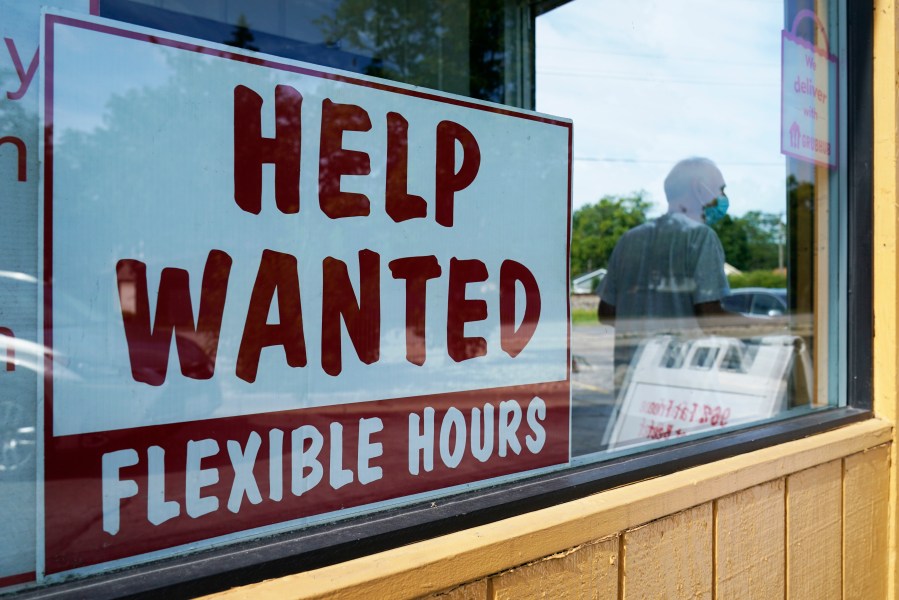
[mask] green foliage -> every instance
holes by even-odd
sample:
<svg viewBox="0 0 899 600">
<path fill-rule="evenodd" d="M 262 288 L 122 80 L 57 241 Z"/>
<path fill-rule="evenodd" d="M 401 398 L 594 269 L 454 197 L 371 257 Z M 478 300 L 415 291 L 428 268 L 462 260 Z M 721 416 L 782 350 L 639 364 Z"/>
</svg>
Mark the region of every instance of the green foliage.
<svg viewBox="0 0 899 600">
<path fill-rule="evenodd" d="M 225 44 L 236 47 L 254 51 L 259 51 L 259 47 L 252 44 L 255 40 L 245 15 L 240 13 L 237 24 L 232 32 L 232 39 L 224 42 Z"/>
<path fill-rule="evenodd" d="M 501 0 L 482 0 L 470 3 L 466 0 L 340 0 L 333 10 L 315 20 L 328 44 L 372 58 L 371 63 L 363 68 L 366 74 L 460 94 L 502 102 L 505 92 L 508 55 L 505 34 L 506 4 Z"/>
<path fill-rule="evenodd" d="M 712 227 L 716 232 L 724 250 L 726 262 L 741 270 L 746 270 L 750 255 L 748 240 L 745 223 L 741 220 L 735 219 L 729 215 L 727 215 Z"/>
<path fill-rule="evenodd" d="M 751 211 L 740 217 L 726 216 L 713 226 L 722 244 L 727 262 L 742 271 L 771 270 L 779 267 L 779 250 L 778 245 L 783 243 L 783 223 L 780 215 L 758 211 Z"/>
<path fill-rule="evenodd" d="M 598 324 L 598 320 L 597 311 L 595 310 L 580 308 L 582 309 L 572 309 L 571 313 L 572 325 L 581 325 Z"/>
<path fill-rule="evenodd" d="M 574 212 L 572 228 L 571 257 L 571 272 L 574 277 L 606 266 L 617 241 L 626 231 L 647 221 L 646 213 L 652 205 L 643 198 L 643 192 L 636 192 L 627 196 L 605 196 L 596 203 L 583 206 Z M 772 281 L 776 284 L 758 283 L 747 283 L 740 286 L 785 287 L 784 276 L 772 275 L 771 271 L 780 267 L 780 254 L 784 238 L 784 226 L 781 215 L 756 211 L 751 211 L 739 217 L 726 216 L 713 226 L 722 244 L 727 262 L 742 271 L 760 272 L 766 274 L 752 274 L 749 280 Z"/>
<path fill-rule="evenodd" d="M 781 288 L 787 287 L 786 271 L 758 270 L 754 270 L 735 275 L 728 276 L 728 281 L 731 289 L 750 287 Z"/>
<path fill-rule="evenodd" d="M 571 252 L 571 273 L 575 277 L 607 265 L 610 256 L 618 240 L 626 231 L 645 222 L 647 210 L 653 205 L 649 202 L 643 199 L 643 192 L 637 192 L 625 197 L 604 196 L 599 202 L 582 206 L 573 213 Z"/>
</svg>

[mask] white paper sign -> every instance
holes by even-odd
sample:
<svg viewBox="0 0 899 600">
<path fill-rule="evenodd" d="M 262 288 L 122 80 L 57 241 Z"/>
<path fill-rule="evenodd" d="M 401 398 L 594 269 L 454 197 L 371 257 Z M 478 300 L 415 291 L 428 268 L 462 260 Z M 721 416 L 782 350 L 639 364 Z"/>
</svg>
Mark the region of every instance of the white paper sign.
<svg viewBox="0 0 899 600">
<path fill-rule="evenodd" d="M 99 19 L 47 14 L 44 122 L 53 130 L 45 145 L 42 276 L 53 284 L 45 287 L 45 343 L 55 355 L 45 387 L 46 569 L 56 573 L 209 540 L 312 518 L 337 518 L 351 510 L 564 463 L 569 459 L 570 396 L 569 377 L 568 242 L 570 219 L 571 121 Z"/>
<path fill-rule="evenodd" d="M 614 451 L 658 441 L 673 439 L 702 431 L 715 430 L 772 417 L 784 407 L 786 394 L 786 375 L 792 366 L 797 355 L 795 338 L 788 336 L 773 336 L 749 344 L 733 338 L 715 337 L 681 340 L 672 336 L 658 336 L 642 343 L 620 397 L 621 404 L 612 425 L 608 450 Z"/>
</svg>

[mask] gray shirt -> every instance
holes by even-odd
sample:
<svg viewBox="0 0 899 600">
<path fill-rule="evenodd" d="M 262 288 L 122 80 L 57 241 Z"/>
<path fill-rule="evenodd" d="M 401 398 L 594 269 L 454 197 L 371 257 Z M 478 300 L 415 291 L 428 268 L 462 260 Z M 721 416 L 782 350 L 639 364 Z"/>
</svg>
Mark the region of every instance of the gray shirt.
<svg viewBox="0 0 899 600">
<path fill-rule="evenodd" d="M 611 256 L 606 275 L 600 284 L 599 295 L 603 301 L 615 307 L 616 334 L 637 333 L 672 332 L 698 328 L 693 305 L 722 299 L 730 291 L 724 272 L 724 253 L 719 239 L 711 228 L 678 213 L 669 213 L 628 231 L 620 238 Z"/>
</svg>

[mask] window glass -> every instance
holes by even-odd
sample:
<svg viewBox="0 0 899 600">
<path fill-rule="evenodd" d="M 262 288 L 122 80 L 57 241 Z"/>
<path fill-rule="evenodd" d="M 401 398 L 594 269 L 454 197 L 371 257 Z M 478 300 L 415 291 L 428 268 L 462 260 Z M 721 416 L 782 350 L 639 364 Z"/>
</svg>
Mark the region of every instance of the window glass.
<svg viewBox="0 0 899 600">
<path fill-rule="evenodd" d="M 567 257 L 570 121 L 517 109 L 531 103 L 528 7 L 521 2 L 302 2 L 59 1 L 42 21 L 41 6 L 0 0 L 0 30 L 7 41 L 2 66 L 0 161 L 3 195 L 16 201 L 0 222 L 0 512 L 11 518 L 1 520 L 0 587 L 49 583 L 433 498 L 560 468 L 569 460 Z"/>
<path fill-rule="evenodd" d="M 595 272 L 595 288 L 573 287 L 572 351 L 576 365 L 590 365 L 573 371 L 573 449 L 594 458 L 676 439 L 841 403 L 830 387 L 837 377 L 828 368 L 835 348 L 828 343 L 829 324 L 838 302 L 839 238 L 829 217 L 838 207 L 841 149 L 839 16 L 836 2 L 774 1 L 720 3 L 706 0 L 628 2 L 573 0 L 536 19 L 536 109 L 574 119 L 572 279 Z M 712 420 L 707 414 L 729 411 L 729 418 Z"/>
<path fill-rule="evenodd" d="M 41 32 L 40 7 L 0 0 L 0 28 L 8 52 L 0 55 L 0 199 L 10 199 L 0 224 L 0 515 L 0 589 L 52 583 L 504 483 L 845 403 L 838 384 L 843 232 L 837 213 L 845 198 L 842 23 L 837 0 L 527 2 L 523 0 L 54 0 Z"/>
<path fill-rule="evenodd" d="M 252 0 L 213 0 L 202 2 L 179 0 L 102 0 L 100 14 L 111 18 L 238 47 L 301 60 L 320 65 L 380 77 L 487 100 L 520 106 L 529 104 L 530 92 L 521 76 L 526 58 L 519 40 L 519 3 L 508 0 L 425 0 L 413 2 L 402 0 L 280 0 L 273 2 L 259 2 Z"/>
</svg>

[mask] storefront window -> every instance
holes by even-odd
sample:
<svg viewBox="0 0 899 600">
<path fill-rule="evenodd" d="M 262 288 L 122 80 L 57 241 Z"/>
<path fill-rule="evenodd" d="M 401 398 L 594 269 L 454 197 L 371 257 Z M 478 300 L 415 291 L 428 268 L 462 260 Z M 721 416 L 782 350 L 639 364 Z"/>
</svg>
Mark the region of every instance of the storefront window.
<svg viewBox="0 0 899 600">
<path fill-rule="evenodd" d="M 649 441 L 669 441 L 695 431 L 748 423 L 842 403 L 834 365 L 838 338 L 830 330 L 842 289 L 838 221 L 842 127 L 838 84 L 841 61 L 837 8 L 824 3 L 782 2 L 728 4 L 697 2 L 594 3 L 574 0 L 537 18 L 536 109 L 572 117 L 575 122 L 572 260 L 574 325 L 572 331 L 573 454 L 645 447 Z M 700 26 L 702 35 L 686 34 Z"/>
<path fill-rule="evenodd" d="M 0 504 L 0 591 L 60 584 L 242 543 L 462 497 L 476 499 L 490 487 L 521 485 L 693 441 L 720 440 L 751 427 L 846 406 L 847 182 L 846 28 L 839 1 L 682 2 L 309 0 L 53 0 L 46 14 L 17 0 L 0 0 L 0 28 L 8 51 L 0 56 Z"/>
</svg>

